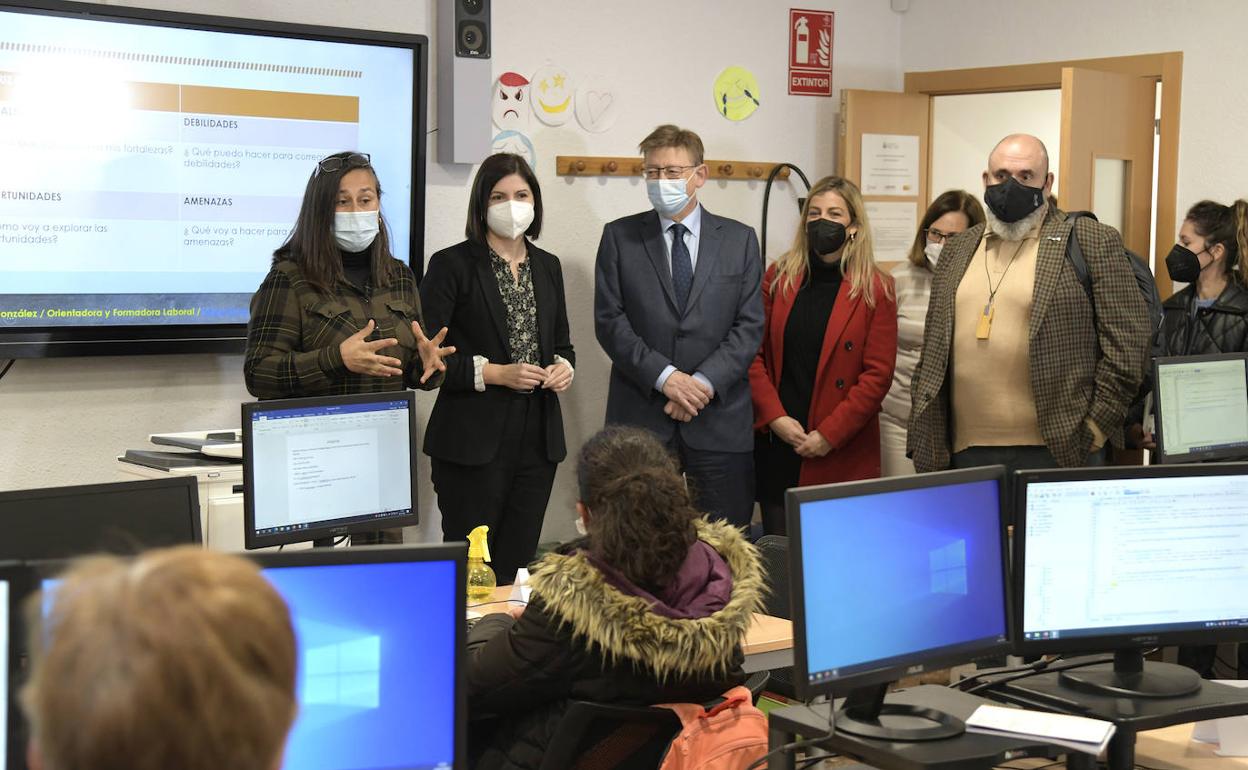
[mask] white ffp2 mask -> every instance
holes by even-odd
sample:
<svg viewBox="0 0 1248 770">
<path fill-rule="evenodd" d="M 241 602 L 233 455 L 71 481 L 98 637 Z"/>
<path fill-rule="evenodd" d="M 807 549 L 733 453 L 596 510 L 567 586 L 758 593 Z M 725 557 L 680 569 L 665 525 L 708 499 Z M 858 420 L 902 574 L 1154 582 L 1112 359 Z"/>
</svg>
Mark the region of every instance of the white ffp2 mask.
<svg viewBox="0 0 1248 770">
<path fill-rule="evenodd" d="M 499 237 L 508 240 L 514 240 L 527 231 L 535 218 L 535 208 L 533 203 L 523 201 L 510 200 L 496 203 L 489 206 L 486 213 L 486 223 L 490 230 Z"/>
</svg>

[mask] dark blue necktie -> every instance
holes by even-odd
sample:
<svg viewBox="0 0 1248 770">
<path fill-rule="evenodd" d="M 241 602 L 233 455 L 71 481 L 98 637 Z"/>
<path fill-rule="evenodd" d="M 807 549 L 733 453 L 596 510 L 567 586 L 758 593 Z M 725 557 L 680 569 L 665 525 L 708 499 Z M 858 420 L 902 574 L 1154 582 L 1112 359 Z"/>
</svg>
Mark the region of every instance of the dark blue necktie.
<svg viewBox="0 0 1248 770">
<path fill-rule="evenodd" d="M 689 297 L 693 275 L 693 269 L 691 256 L 684 240 L 684 235 L 688 230 L 682 223 L 675 223 L 668 227 L 673 236 L 671 250 L 671 269 L 673 286 L 679 310 L 683 312 Z"/>
</svg>

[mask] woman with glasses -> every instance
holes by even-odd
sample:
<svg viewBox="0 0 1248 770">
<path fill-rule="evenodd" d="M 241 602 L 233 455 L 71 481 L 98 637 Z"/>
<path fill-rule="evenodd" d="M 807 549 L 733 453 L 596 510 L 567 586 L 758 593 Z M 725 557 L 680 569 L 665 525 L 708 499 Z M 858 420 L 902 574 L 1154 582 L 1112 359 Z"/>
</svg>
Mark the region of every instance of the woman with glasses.
<svg viewBox="0 0 1248 770">
<path fill-rule="evenodd" d="M 488 157 L 477 172 L 470 195 L 464 241 L 431 256 L 420 293 L 430 324 L 452 328 L 449 341 L 458 353 L 447 360 L 447 372 L 429 420 L 423 449 L 432 459 L 432 473 L 446 541 L 462 541 L 473 528 L 486 524 L 493 567 L 501 584 L 511 583 L 518 568 L 526 566 L 535 553 L 557 466 L 567 455 L 558 395 L 571 387 L 575 356 L 570 336 L 560 259 L 530 242 L 541 233 L 543 211 L 540 186 L 528 164 L 520 155 L 501 153 Z"/>
<path fill-rule="evenodd" d="M 879 409 L 891 381 L 896 347 L 896 312 L 891 281 L 874 262 L 871 231 L 861 194 L 854 183 L 835 176 L 817 181 L 805 203 L 793 247 L 768 268 L 762 285 L 766 322 L 762 346 L 749 372 L 755 418 L 757 487 L 766 533 L 785 534 L 783 494 L 786 488 L 878 477 L 880 473 Z"/>
<path fill-rule="evenodd" d="M 897 353 L 892 385 L 884 400 L 880 421 L 882 472 L 883 476 L 908 475 L 915 473 L 914 465 L 906 456 L 907 423 L 911 404 L 911 380 L 920 356 L 933 274 L 944 244 L 950 237 L 984 221 L 984 213 L 979 201 L 964 190 L 950 190 L 937 197 L 928 208 L 922 220 L 906 262 L 899 263 L 892 271 L 897 299 Z"/>
<path fill-rule="evenodd" d="M 390 253 L 386 224 L 380 210 L 381 186 L 367 154 L 341 151 L 320 161 L 308 181 L 296 223 L 285 242 L 274 252 L 272 268 L 252 298 L 243 373 L 249 393 L 261 399 L 302 397 L 394 391 L 412 387 L 430 390 L 440 384 L 446 367 L 443 361 L 455 348 L 441 346 L 447 334 L 445 327 L 431 338 L 426 336 L 413 271 Z M 401 529 L 378 536 L 353 536 L 353 542 L 401 542 Z"/>
</svg>

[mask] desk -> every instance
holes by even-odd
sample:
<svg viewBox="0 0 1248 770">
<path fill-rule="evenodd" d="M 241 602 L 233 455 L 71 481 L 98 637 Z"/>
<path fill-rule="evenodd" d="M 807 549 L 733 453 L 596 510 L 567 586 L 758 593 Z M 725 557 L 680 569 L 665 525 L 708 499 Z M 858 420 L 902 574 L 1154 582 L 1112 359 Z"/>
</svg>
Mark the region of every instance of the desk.
<svg viewBox="0 0 1248 770">
<path fill-rule="evenodd" d="M 793 633 L 791 621 L 755 612 L 752 624 L 742 645 L 745 656 L 744 671 L 748 673 L 785 667 L 793 665 Z M 495 588 L 491 602 L 472 606 L 468 609 L 485 615 L 494 612 L 504 612 L 517 603 L 509 601 L 513 586 L 500 586 Z"/>
<path fill-rule="evenodd" d="M 1108 750 L 1108 770 L 1132 770 L 1135 764 L 1136 740 L 1144 731 L 1180 725 L 1187 729 L 1189 737 L 1191 722 L 1248 714 L 1248 691 L 1212 681 L 1204 681 L 1200 690 L 1194 694 L 1171 698 L 1147 698 L 1131 699 L 1072 692 L 1059 683 L 1059 673 L 1049 672 L 1006 684 L 990 692 L 994 699 L 1037 710 L 1072 713 L 1113 722 L 1117 728 Z M 1062 704 L 1076 701 L 1078 711 Z M 1188 770 L 1188 765 L 1179 765 Z"/>
<path fill-rule="evenodd" d="M 899 742 L 862 738 L 837 731 L 821 743 L 822 747 L 836 751 L 882 770 L 987 770 L 1007 761 L 1012 762 L 1027 757 L 1057 758 L 1064 750 L 1035 740 L 969 733 L 943 740 L 911 742 Z M 829 703 L 811 705 L 796 705 L 772 711 L 769 716 L 770 749 L 774 750 L 794 740 L 796 734 L 807 738 L 827 732 Z M 907 690 L 899 690 L 889 694 L 886 702 L 915 704 L 938 709 L 964 720 L 981 705 L 992 704 L 988 700 L 946 687 L 927 685 Z M 792 770 L 795 764 L 793 754 L 784 754 L 768 765 L 776 770 Z"/>
<path fill-rule="evenodd" d="M 1191 742 L 1190 738 L 1194 728 L 1194 724 L 1183 724 L 1155 730 L 1139 733 L 1136 742 L 1136 758 L 1138 763 L 1159 770 L 1234 770 L 1248 768 L 1248 757 L 1221 757 L 1215 754 L 1215 745 Z"/>
</svg>

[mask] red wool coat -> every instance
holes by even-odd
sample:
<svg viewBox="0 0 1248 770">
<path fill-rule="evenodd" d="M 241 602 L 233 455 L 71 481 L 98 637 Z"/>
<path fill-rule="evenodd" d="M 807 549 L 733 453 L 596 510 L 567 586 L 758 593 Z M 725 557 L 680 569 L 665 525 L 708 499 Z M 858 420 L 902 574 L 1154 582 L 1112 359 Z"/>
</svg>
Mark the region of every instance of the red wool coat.
<svg viewBox="0 0 1248 770">
<path fill-rule="evenodd" d="M 880 477 L 881 469 L 878 413 L 893 378 L 897 339 L 896 305 L 890 278 L 882 275 L 874 279 L 875 308 L 869 307 L 862 295 L 851 299 L 849 278 L 842 282 L 824 335 L 809 415 L 792 415 L 807 431 L 816 429 L 832 447 L 822 458 L 803 459 L 798 483 L 803 486 Z M 777 391 L 783 366 L 785 328 L 796 296 L 794 289 L 772 295 L 771 287 L 777 276 L 774 263 L 766 272 L 763 283 L 765 318 L 763 343 L 749 371 L 756 430 L 765 431 L 771 421 L 786 414 Z"/>
</svg>

